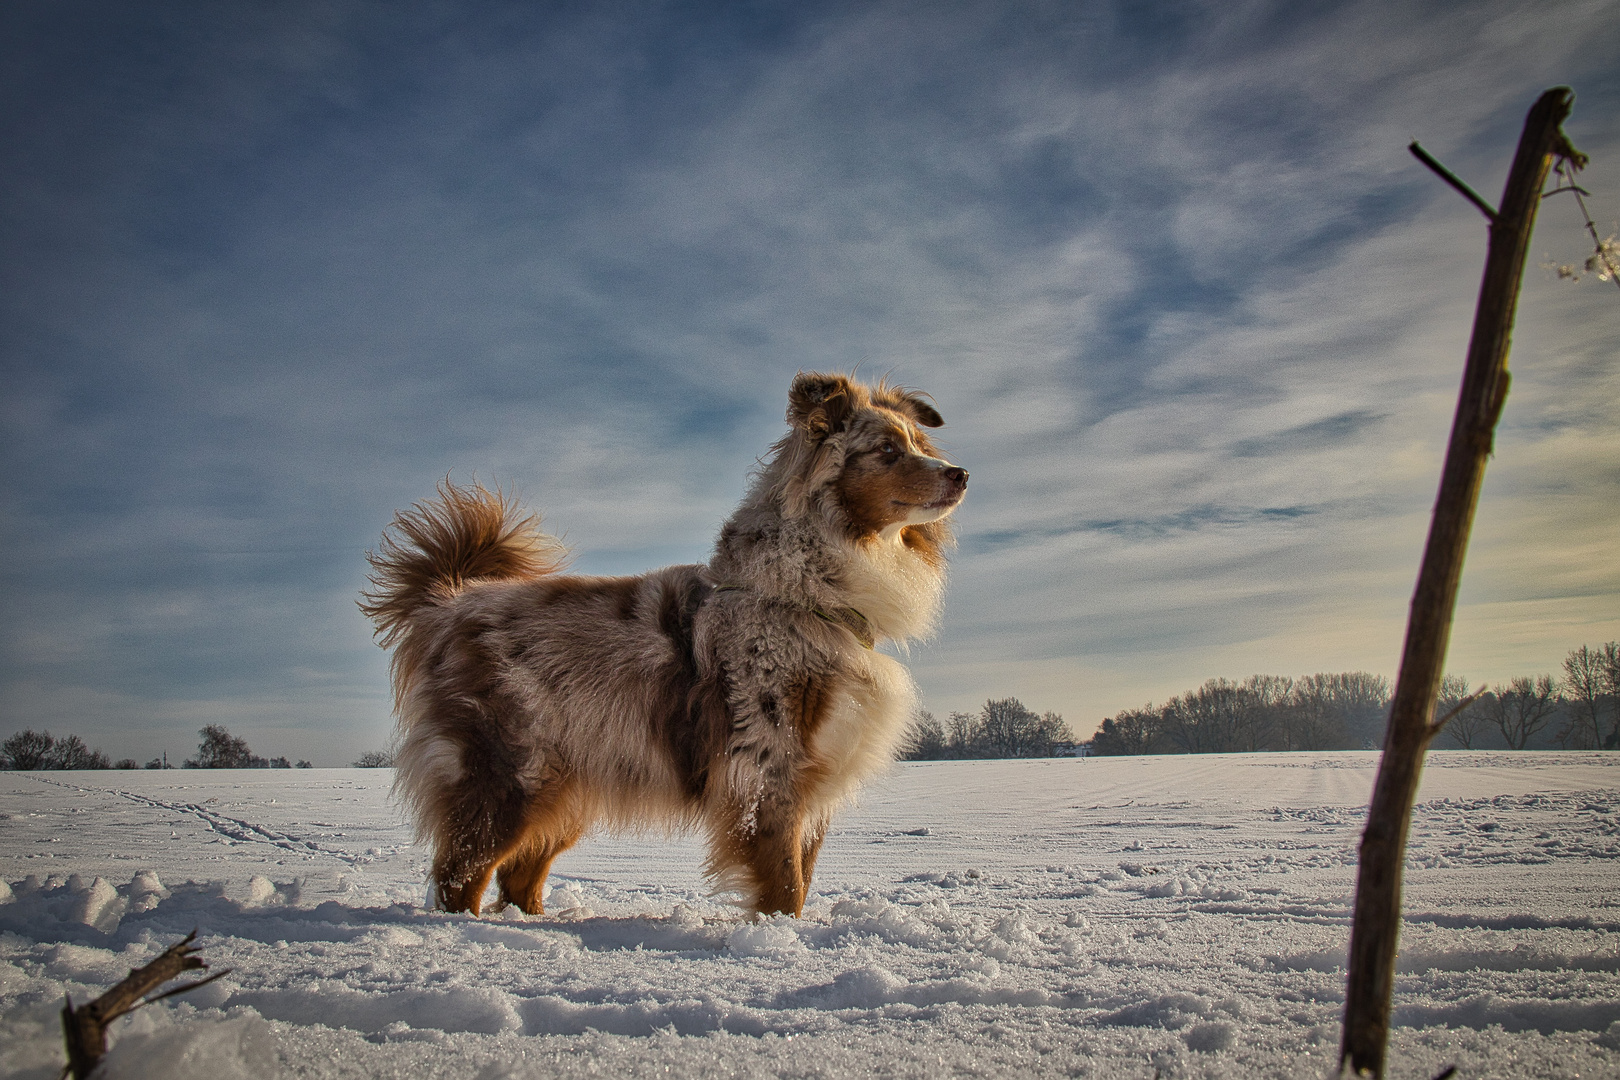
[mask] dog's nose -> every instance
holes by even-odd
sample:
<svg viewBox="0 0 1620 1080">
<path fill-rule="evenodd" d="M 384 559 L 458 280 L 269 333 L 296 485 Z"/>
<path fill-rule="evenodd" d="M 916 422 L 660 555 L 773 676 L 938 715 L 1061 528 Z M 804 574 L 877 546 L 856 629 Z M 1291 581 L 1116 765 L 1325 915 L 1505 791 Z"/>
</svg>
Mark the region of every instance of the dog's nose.
<svg viewBox="0 0 1620 1080">
<path fill-rule="evenodd" d="M 967 471 L 959 467 L 953 466 L 945 470 L 945 475 L 948 479 L 961 486 L 965 486 L 968 480 L 969 476 Z"/>
</svg>

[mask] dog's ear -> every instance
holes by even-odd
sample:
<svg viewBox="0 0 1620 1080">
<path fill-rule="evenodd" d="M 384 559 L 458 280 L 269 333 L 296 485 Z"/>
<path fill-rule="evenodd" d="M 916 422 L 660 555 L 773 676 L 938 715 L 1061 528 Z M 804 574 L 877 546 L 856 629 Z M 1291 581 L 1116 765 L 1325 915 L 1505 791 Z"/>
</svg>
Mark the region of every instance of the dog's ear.
<svg viewBox="0 0 1620 1080">
<path fill-rule="evenodd" d="M 787 419 L 792 426 L 803 429 L 811 438 L 818 441 L 842 430 L 854 405 L 852 388 L 848 379 L 842 376 L 832 376 L 815 373 L 801 373 L 795 379 L 790 389 Z"/>
<path fill-rule="evenodd" d="M 925 394 L 902 387 L 892 386 L 885 382 L 880 384 L 874 398 L 875 403 L 905 415 L 922 427 L 937 428 L 943 426 L 944 422 L 938 411 L 924 400 Z"/>
<path fill-rule="evenodd" d="M 944 421 L 938 411 L 915 394 L 906 393 L 901 395 L 899 404 L 902 410 L 908 413 L 916 423 L 924 427 L 937 428 L 944 425 Z"/>
</svg>

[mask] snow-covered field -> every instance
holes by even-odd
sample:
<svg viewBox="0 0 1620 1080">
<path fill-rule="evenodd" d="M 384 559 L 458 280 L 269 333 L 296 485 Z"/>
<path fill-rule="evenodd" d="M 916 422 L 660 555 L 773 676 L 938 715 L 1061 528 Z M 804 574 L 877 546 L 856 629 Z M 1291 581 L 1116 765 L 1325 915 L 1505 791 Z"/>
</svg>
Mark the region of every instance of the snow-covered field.
<svg viewBox="0 0 1620 1080">
<path fill-rule="evenodd" d="M 1377 755 L 1336 753 L 902 764 L 837 821 L 824 850 L 806 918 L 750 921 L 707 892 L 690 839 L 594 837 L 559 860 L 545 915 L 448 916 L 422 909 L 424 858 L 389 800 L 387 770 L 0 774 L 0 944 L 0 1075 L 55 1078 L 62 1062 L 58 1014 L 63 992 L 88 999 L 196 926 L 208 962 L 233 972 L 210 987 L 138 1013 L 119 1033 L 108 1077 L 940 1076 L 1327 1077 L 1336 1060 L 1355 850 Z M 1391 1075 L 1426 1078 L 1455 1063 L 1461 1077 L 1620 1077 L 1620 754 L 1454 752 L 1431 754 L 1412 832 Z"/>
</svg>

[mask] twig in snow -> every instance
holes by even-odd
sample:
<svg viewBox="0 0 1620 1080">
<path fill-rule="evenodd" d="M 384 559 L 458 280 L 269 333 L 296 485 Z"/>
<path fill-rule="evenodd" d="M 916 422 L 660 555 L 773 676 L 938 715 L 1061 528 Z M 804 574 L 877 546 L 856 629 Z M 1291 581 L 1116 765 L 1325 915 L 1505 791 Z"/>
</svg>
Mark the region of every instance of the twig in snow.
<svg viewBox="0 0 1620 1080">
<path fill-rule="evenodd" d="M 193 990 L 230 973 L 229 968 L 194 982 L 148 997 L 149 993 L 187 970 L 207 970 L 207 964 L 195 955 L 200 950 L 191 945 L 198 932 L 193 931 L 146 966 L 134 970 L 123 980 L 92 1002 L 76 1007 L 68 996 L 62 1014 L 68 1061 L 61 1076 L 71 1075 L 77 1080 L 86 1080 L 107 1051 L 107 1029 L 114 1020 L 144 1006 L 171 996 Z"/>
</svg>

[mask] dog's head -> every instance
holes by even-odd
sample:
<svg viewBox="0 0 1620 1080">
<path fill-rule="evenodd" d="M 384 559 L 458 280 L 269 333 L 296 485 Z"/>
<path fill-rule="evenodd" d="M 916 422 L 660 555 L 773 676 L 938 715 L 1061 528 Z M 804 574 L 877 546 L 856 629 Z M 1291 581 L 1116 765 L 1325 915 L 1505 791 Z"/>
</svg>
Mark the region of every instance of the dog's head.
<svg viewBox="0 0 1620 1080">
<path fill-rule="evenodd" d="M 963 499 L 969 474 L 941 457 L 923 429 L 943 426 L 941 415 L 916 392 L 883 383 L 870 388 L 843 376 L 803 373 L 795 379 L 789 392 L 788 421 L 793 430 L 780 446 L 777 461 L 786 466 L 780 486 L 784 512 L 793 517 L 818 508 L 857 541 L 899 535 L 907 544 L 937 546 L 949 538 L 940 523 Z"/>
</svg>

